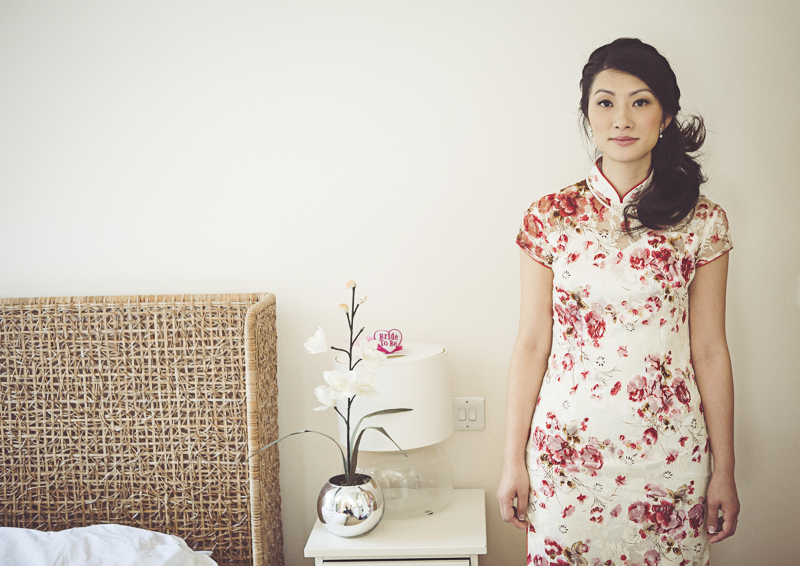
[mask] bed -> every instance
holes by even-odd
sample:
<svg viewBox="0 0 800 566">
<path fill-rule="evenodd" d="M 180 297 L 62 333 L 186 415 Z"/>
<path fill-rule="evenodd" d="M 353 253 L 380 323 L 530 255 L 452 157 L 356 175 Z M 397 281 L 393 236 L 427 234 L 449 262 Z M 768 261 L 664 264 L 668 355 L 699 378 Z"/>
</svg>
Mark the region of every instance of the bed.
<svg viewBox="0 0 800 566">
<path fill-rule="evenodd" d="M 246 456 L 277 437 L 277 410 L 275 296 L 270 294 L 234 294 L 0 299 L 0 421 L 2 456 L 0 471 L 0 527 L 53 532 L 103 525 L 115 525 L 178 537 L 193 551 L 202 551 L 224 566 L 283 566 L 277 446 L 249 460 Z"/>
</svg>

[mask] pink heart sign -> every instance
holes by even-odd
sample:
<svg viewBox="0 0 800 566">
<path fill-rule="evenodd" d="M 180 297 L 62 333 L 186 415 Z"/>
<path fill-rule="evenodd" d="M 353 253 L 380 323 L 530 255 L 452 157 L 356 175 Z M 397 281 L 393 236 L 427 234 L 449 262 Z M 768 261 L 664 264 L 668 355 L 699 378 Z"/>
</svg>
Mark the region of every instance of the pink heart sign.
<svg viewBox="0 0 800 566">
<path fill-rule="evenodd" d="M 374 339 L 378 341 L 377 349 L 381 352 L 388 354 L 393 352 L 402 350 L 402 333 L 396 329 L 391 330 L 379 330 L 374 333 Z"/>
</svg>

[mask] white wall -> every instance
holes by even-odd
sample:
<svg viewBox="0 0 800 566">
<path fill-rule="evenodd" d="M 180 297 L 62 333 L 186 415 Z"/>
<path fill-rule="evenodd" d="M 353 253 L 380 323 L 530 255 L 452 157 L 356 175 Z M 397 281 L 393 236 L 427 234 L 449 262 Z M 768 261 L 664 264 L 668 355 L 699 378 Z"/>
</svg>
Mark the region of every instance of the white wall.
<svg viewBox="0 0 800 566">
<path fill-rule="evenodd" d="M 684 93 L 684 109 L 700 111 L 708 121 L 707 193 L 729 212 L 736 248 L 731 257 L 728 327 L 736 378 L 737 477 L 743 509 L 737 536 L 713 548 L 716 565 L 787 564 L 794 560 L 798 482 L 800 267 L 796 165 L 800 149 L 799 3 L 791 2 L 589 2 L 364 0 L 206 1 L 0 1 L 0 296 L 190 293 L 272 291 L 278 296 L 280 424 L 283 433 L 303 428 L 334 431 L 334 414 L 314 412 L 313 392 L 330 361 L 305 355 L 301 344 L 319 324 L 343 343 L 345 326 L 335 305 L 347 298 L 344 283 L 353 277 L 370 299 L 362 312 L 367 327 L 400 327 L 408 340 L 436 342 L 448 346 L 455 394 L 486 397 L 486 431 L 456 434 L 446 445 L 454 461 L 456 487 L 479 487 L 487 491 L 489 550 L 482 566 L 524 564 L 525 535 L 501 522 L 494 496 L 502 465 L 506 371 L 518 316 L 518 253 L 513 241 L 523 212 L 533 199 L 580 179 L 589 163 L 576 127 L 580 70 L 592 49 L 619 36 L 637 36 L 661 49 L 672 61 Z M 283 443 L 281 476 L 287 565 L 313 564 L 301 556 L 320 485 L 338 469 L 336 450 L 320 437 L 299 437 Z"/>
</svg>

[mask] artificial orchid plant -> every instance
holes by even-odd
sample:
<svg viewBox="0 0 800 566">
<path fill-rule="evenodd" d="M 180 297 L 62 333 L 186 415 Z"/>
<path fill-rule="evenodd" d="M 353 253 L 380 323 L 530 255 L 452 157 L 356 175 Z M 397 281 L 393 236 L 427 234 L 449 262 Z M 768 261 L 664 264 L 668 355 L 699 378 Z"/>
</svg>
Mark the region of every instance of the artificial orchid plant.
<svg viewBox="0 0 800 566">
<path fill-rule="evenodd" d="M 329 435 L 311 430 L 304 430 L 292 433 L 272 442 L 252 454 L 250 458 L 280 441 L 294 435 L 310 432 L 322 435 L 334 441 L 341 452 L 344 471 L 345 485 L 357 485 L 356 472 L 359 446 L 364 432 L 371 429 L 383 434 L 402 451 L 383 427 L 361 427 L 364 420 L 374 416 L 412 411 L 408 408 L 387 409 L 368 414 L 361 418 L 351 432 L 350 418 L 351 406 L 357 396 L 371 398 L 379 394 L 374 385 L 380 363 L 386 360 L 386 355 L 379 351 L 377 341 L 367 341 L 355 347 L 364 330 L 363 326 L 354 336 L 356 313 L 367 298 L 364 294 L 356 300 L 356 282 L 351 280 L 345 286 L 352 291 L 351 304 L 341 303 L 338 308 L 346 314 L 349 330 L 349 345 L 347 349 L 329 346 L 323 330 L 320 326 L 315 334 L 305 342 L 304 346 L 309 353 L 314 354 L 335 350 L 346 353 L 348 357 L 348 371 L 333 370 L 324 372 L 323 377 L 327 385 L 320 385 L 315 390 L 315 394 L 321 405 L 313 410 L 322 411 L 333 408 L 346 424 L 347 451 L 346 455 L 337 441 Z M 336 405 L 337 401 L 347 399 L 347 416 L 343 414 Z"/>
</svg>

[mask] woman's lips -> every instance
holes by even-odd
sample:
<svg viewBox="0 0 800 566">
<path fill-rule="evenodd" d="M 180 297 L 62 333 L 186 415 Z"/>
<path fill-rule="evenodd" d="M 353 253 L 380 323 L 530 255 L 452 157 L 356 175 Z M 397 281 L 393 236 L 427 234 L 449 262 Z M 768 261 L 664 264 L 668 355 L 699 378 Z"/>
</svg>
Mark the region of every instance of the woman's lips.
<svg viewBox="0 0 800 566">
<path fill-rule="evenodd" d="M 611 138 L 610 142 L 611 141 L 618 145 L 623 146 L 627 146 L 637 141 L 637 138 L 625 137 L 617 137 L 615 138 Z"/>
</svg>

